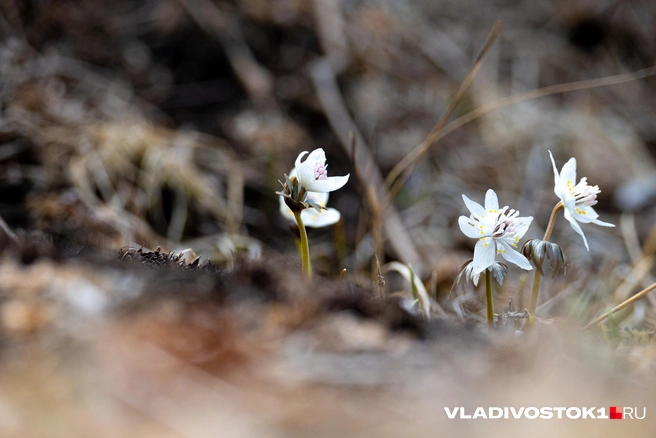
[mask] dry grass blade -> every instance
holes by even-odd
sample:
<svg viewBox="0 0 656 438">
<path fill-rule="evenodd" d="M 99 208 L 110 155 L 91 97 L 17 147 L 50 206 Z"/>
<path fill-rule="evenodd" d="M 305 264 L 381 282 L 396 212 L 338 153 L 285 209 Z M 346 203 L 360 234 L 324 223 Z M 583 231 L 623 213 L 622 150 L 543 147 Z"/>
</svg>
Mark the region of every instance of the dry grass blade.
<svg viewBox="0 0 656 438">
<path fill-rule="evenodd" d="M 355 132 L 351 131 L 349 134 L 351 149 L 351 154 L 350 156 L 356 183 L 356 190 L 362 205 L 360 212 L 360 218 L 358 222 L 356 237 L 355 241 L 357 246 L 367 232 L 367 228 L 377 228 L 372 224 L 376 221 L 375 212 L 373 205 L 378 205 L 377 199 L 373 199 L 376 195 L 375 191 L 368 190 L 369 187 L 364 180 L 360 171 L 359 164 L 356 153 L 357 139 Z M 376 240 L 376 247 L 375 252 L 376 254 L 383 249 Z"/>
<path fill-rule="evenodd" d="M 333 131 L 339 139 L 342 146 L 347 153 L 353 153 L 356 158 L 362 181 L 367 181 L 373 189 L 371 193 L 376 195 L 379 205 L 388 205 L 388 195 L 384 185 L 384 181 L 373 156 L 368 149 L 361 133 L 354 129 L 354 124 L 349 115 L 338 87 L 334 72 L 330 64 L 325 60 L 317 60 L 310 65 L 309 71 L 321 104 Z M 415 266 L 418 272 L 423 272 L 424 264 L 398 214 L 393 208 L 380 209 L 385 212 L 382 219 L 386 234 L 393 237 L 390 242 L 400 259 Z M 354 132 L 356 139 L 355 144 L 351 141 L 349 132 Z"/>
<path fill-rule="evenodd" d="M 275 100 L 271 98 L 274 85 L 271 73 L 259 64 L 246 42 L 242 31 L 232 14 L 220 9 L 211 1 L 203 0 L 179 0 L 180 3 L 203 30 L 210 35 L 216 36 L 225 49 L 229 62 L 239 81 L 244 87 L 254 102 L 267 106 L 275 106 Z"/>
<path fill-rule="evenodd" d="M 649 275 L 653 266 L 653 256 L 643 256 L 638 262 L 634 264 L 628 274 L 623 279 L 615 291 L 614 295 L 618 301 L 626 299 L 632 290 L 634 290 L 635 286 L 641 286 L 646 287 L 649 283 Z"/>
<path fill-rule="evenodd" d="M 390 199 L 394 199 L 396 195 L 407 178 L 414 164 L 430 147 L 436 140 L 439 134 L 473 82 L 483 63 L 485 57 L 500 32 L 502 23 L 499 19 L 493 27 L 486 40 L 470 71 L 462 83 L 443 114 L 424 141 L 401 160 L 390 172 L 386 178 L 385 182 L 390 192 Z"/>
<path fill-rule="evenodd" d="M 377 275 L 377 282 L 375 282 L 375 286 L 377 286 L 378 292 L 378 296 L 380 297 L 384 297 L 385 295 L 385 284 L 386 286 L 385 278 L 382 274 L 381 271 L 381 267 L 379 259 L 377 254 L 374 254 L 375 258 L 376 271 Z"/>
<path fill-rule="evenodd" d="M 582 328 L 585 330 L 599 323 L 611 315 L 622 309 L 632 303 L 638 300 L 646 295 L 650 292 L 656 289 L 656 282 L 650 286 L 644 289 L 615 307 L 597 318 Z"/>
<path fill-rule="evenodd" d="M 579 81 L 549 86 L 529 91 L 501 99 L 482 106 L 452 121 L 434 135 L 430 135 L 427 139 L 410 152 L 388 175 L 388 181 L 393 180 L 392 176 L 400 175 L 401 171 L 414 165 L 434 143 L 463 126 L 490 112 L 515 104 L 529 100 L 556 94 L 614 85 L 630 82 L 656 75 L 656 66 L 634 72 L 595 79 Z M 408 176 L 399 178 L 390 190 L 391 198 L 398 192 Z M 407 171 L 404 175 L 408 175 Z"/>
<path fill-rule="evenodd" d="M 9 240 L 13 242 L 17 242 L 19 240 L 18 239 L 15 233 L 11 229 L 2 217 L 0 215 L 0 230 L 2 230 Z"/>
</svg>

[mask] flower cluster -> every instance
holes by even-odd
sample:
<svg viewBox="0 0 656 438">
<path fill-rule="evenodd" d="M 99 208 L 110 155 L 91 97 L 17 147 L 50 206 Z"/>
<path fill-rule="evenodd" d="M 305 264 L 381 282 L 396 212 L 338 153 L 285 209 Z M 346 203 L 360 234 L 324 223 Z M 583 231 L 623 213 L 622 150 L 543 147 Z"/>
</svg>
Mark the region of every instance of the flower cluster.
<svg viewBox="0 0 656 438">
<path fill-rule="evenodd" d="M 567 268 L 567 259 L 560 246 L 549 241 L 557 215 L 561 209 L 574 230 L 581 236 L 588 250 L 588 243 L 579 224 L 588 223 L 610 227 L 615 225 L 600 221 L 593 206 L 597 204 L 597 196 L 600 192 L 599 187 L 589 185 L 586 178 L 576 181 L 576 160 L 572 157 L 558 173 L 553 155 L 549 152 L 555 177 L 554 190 L 560 201 L 555 206 L 542 240 L 530 239 L 519 249 L 521 241 L 533 221 L 533 216 L 521 217 L 518 211 L 507 206 L 501 207 L 496 193 L 491 189 L 486 192 L 484 206 L 472 200 L 463 194 L 462 198 L 470 214 L 458 218 L 459 227 L 466 236 L 476 240 L 473 258 L 463 265 L 454 283 L 454 287 L 464 278 L 478 284 L 481 274 L 485 272 L 486 282 L 487 321 L 492 328 L 497 318 L 494 309 L 492 282 L 494 277 L 501 285 L 507 274 L 509 266 L 496 260 L 497 256 L 527 271 L 537 267 L 528 312 L 528 328 L 534 323 L 540 285 L 540 276 L 544 276 L 543 263 L 548 259 L 553 277 Z M 321 227 L 333 224 L 340 220 L 341 214 L 335 209 L 326 207 L 330 192 L 344 187 L 350 176 L 328 177 L 325 152 L 320 148 L 310 152 L 304 151 L 297 157 L 294 168 L 281 184 L 283 189 L 279 194 L 281 214 L 290 221 L 295 221 L 299 228 L 299 247 L 303 273 L 310 279 L 312 272 L 308 240 L 305 227 Z M 415 277 L 411 268 L 396 262 L 386 265 L 390 269 L 399 271 L 412 282 L 414 302 L 420 302 L 424 316 L 430 317 L 431 302 L 421 280 Z"/>
</svg>

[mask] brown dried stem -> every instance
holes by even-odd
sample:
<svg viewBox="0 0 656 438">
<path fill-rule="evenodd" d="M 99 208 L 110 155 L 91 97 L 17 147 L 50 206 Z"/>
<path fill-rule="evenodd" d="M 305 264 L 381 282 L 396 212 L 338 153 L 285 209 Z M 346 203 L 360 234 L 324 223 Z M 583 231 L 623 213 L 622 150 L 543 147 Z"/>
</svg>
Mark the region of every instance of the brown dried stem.
<svg viewBox="0 0 656 438">
<path fill-rule="evenodd" d="M 608 317 L 613 314 L 648 294 L 650 292 L 656 289 L 656 282 L 621 303 L 583 327 L 583 330 L 590 328 L 590 327 L 599 323 Z"/>
<path fill-rule="evenodd" d="M 390 196 L 390 200 L 393 200 L 400 189 L 405 182 L 417 160 L 423 155 L 438 138 L 440 133 L 473 82 L 483 63 L 484 58 L 492 46 L 501 29 L 501 21 L 497 19 L 470 71 L 460 86 L 452 100 L 443 114 L 433 128 L 424 141 L 407 155 L 390 171 L 385 180 L 386 187 L 389 188 Z"/>
<path fill-rule="evenodd" d="M 555 94 L 620 84 L 637 80 L 656 75 L 656 65 L 635 72 L 600 78 L 554 85 L 532 90 L 492 102 L 475 109 L 451 122 L 433 134 L 435 127 L 425 141 L 414 148 L 388 175 L 387 181 L 391 183 L 398 175 L 399 178 L 390 189 L 390 197 L 393 199 L 407 179 L 409 172 L 405 170 L 411 168 L 428 150 L 434 143 L 463 126 L 493 111 L 518 103 Z"/>
</svg>

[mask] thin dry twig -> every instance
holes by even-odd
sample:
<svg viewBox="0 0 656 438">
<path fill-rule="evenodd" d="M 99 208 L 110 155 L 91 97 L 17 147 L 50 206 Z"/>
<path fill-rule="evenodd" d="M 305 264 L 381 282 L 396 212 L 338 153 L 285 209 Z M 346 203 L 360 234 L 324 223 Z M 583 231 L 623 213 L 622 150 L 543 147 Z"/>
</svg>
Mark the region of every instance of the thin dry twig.
<svg viewBox="0 0 656 438">
<path fill-rule="evenodd" d="M 385 296 L 385 284 L 386 286 L 385 278 L 382 274 L 381 271 L 381 267 L 379 259 L 377 254 L 374 254 L 375 258 L 374 262 L 375 262 L 377 276 L 377 280 L 376 284 L 378 292 L 378 296 L 382 298 L 383 297 Z"/>
<path fill-rule="evenodd" d="M 320 59 L 312 63 L 309 68 L 309 72 L 315 87 L 320 102 L 333 131 L 339 139 L 342 146 L 347 153 L 351 153 L 352 145 L 349 133 L 353 131 L 356 138 L 354 156 L 356 157 L 362 180 L 367 181 L 374 190 L 370 191 L 377 196 L 378 205 L 388 205 L 388 195 L 384 185 L 384 180 L 373 156 L 367 147 L 362 135 L 356 128 L 349 115 L 339 89 L 334 72 L 331 66 L 326 60 Z M 412 264 L 418 272 L 423 272 L 425 265 L 401 220 L 396 210 L 391 206 L 386 209 L 382 219 L 384 228 L 387 236 L 394 236 L 389 240 L 392 247 L 403 262 Z"/>
<path fill-rule="evenodd" d="M 276 107 L 275 101 L 272 97 L 273 86 L 273 78 L 271 73 L 257 62 L 245 39 L 236 17 L 227 11 L 220 9 L 213 3 L 207 0 L 179 0 L 190 15 L 205 32 L 217 38 L 222 44 L 229 62 L 238 79 L 253 101 L 263 106 Z"/>
<path fill-rule="evenodd" d="M 19 240 L 18 239 L 15 233 L 11 229 L 2 217 L 0 215 L 0 230 L 5 233 L 8 239 L 15 243 Z"/>
<path fill-rule="evenodd" d="M 356 153 L 357 140 L 354 132 L 350 131 L 349 135 L 351 148 L 351 154 L 350 156 L 353 169 L 352 170 L 355 177 L 356 189 L 357 194 L 363 208 L 360 209 L 356 230 L 355 241 L 356 248 L 365 236 L 367 227 L 369 226 L 370 221 L 368 209 L 364 208 L 367 201 L 365 195 L 365 191 L 357 160 Z"/>
<path fill-rule="evenodd" d="M 583 330 L 590 328 L 590 327 L 599 323 L 611 315 L 622 309 L 632 303 L 638 300 L 646 295 L 650 292 L 656 289 L 656 282 L 623 302 L 621 303 L 583 327 Z"/>
<path fill-rule="evenodd" d="M 649 285 L 648 278 L 653 265 L 653 256 L 644 256 L 633 265 L 631 271 L 624 277 L 622 281 L 616 289 L 613 295 L 619 300 L 624 300 L 634 288 L 635 286 L 640 285 L 644 286 Z"/>
<path fill-rule="evenodd" d="M 376 257 L 378 258 L 378 253 L 383 259 L 383 264 L 385 263 L 384 252 L 383 220 L 382 219 L 379 200 L 375 189 L 362 175 L 359 169 L 356 152 L 357 144 L 357 138 L 355 132 L 349 132 L 351 148 L 351 159 L 353 166 L 353 172 L 356 177 L 357 185 L 357 190 L 362 202 L 363 207 L 367 204 L 369 214 L 368 216 L 364 208 L 362 209 L 367 224 L 371 229 L 371 233 L 374 243 Z"/>
<path fill-rule="evenodd" d="M 424 141 L 401 160 L 390 172 L 386 178 L 385 182 L 390 191 L 390 199 L 394 199 L 399 190 L 405 182 L 418 158 L 424 154 L 436 140 L 440 132 L 445 126 L 451 116 L 473 82 L 478 72 L 482 66 L 485 56 L 489 52 L 501 29 L 501 21 L 497 19 L 485 42 L 470 71 L 462 83 L 445 111 L 433 128 Z"/>
<path fill-rule="evenodd" d="M 642 253 L 635 222 L 635 214 L 632 212 L 625 212 L 620 217 L 620 221 L 619 228 L 628 254 L 633 265 L 636 265 L 642 257 Z"/>
<path fill-rule="evenodd" d="M 551 95 L 620 84 L 642 79 L 656 75 L 656 65 L 635 72 L 600 78 L 554 85 L 532 90 L 497 100 L 473 110 L 451 122 L 433 136 L 429 135 L 427 139 L 412 150 L 388 175 L 388 180 L 392 180 L 391 176 L 400 175 L 403 170 L 412 166 L 425 154 L 432 145 L 452 132 L 473 121 L 493 111 L 521 102 Z M 390 194 L 397 193 L 410 172 L 406 172 L 404 177 L 400 177 L 390 190 Z"/>
<path fill-rule="evenodd" d="M 336 71 L 341 72 L 348 64 L 350 55 L 347 34 L 345 30 L 346 25 L 342 9 L 342 2 L 339 0 L 314 0 L 313 5 L 314 18 L 317 24 L 317 34 L 327 58 Z"/>
</svg>

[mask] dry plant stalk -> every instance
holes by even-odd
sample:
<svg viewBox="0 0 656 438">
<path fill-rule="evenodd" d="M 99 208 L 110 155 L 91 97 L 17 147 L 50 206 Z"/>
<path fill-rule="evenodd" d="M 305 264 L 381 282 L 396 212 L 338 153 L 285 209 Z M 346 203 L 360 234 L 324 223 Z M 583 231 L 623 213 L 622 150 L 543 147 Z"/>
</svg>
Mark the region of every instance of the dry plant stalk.
<svg viewBox="0 0 656 438">
<path fill-rule="evenodd" d="M 396 195 L 409 175 L 409 172 L 403 173 L 406 169 L 411 168 L 429 149 L 434 143 L 463 126 L 493 111 L 518 103 L 551 95 L 620 84 L 642 79 L 656 75 L 656 66 L 639 70 L 635 72 L 600 78 L 573 82 L 548 86 L 500 99 L 475 109 L 456 119 L 437 131 L 434 128 L 426 139 L 412 150 L 408 155 L 395 166 L 387 177 L 387 181 L 391 185 L 398 176 L 399 179 L 390 188 L 390 195 Z"/>
<path fill-rule="evenodd" d="M 656 250 L 656 225 L 649 234 L 638 259 L 636 260 L 632 269 L 615 291 L 615 295 L 624 296 L 634 286 L 644 279 L 648 273 L 654 259 L 653 255 Z M 652 291 L 656 289 L 656 283 L 653 283 L 634 295 L 630 297 L 584 326 L 583 331 L 601 322 L 610 316 L 634 302 L 647 295 Z"/>
<path fill-rule="evenodd" d="M 636 294 L 602 315 L 597 318 L 582 328 L 585 330 L 599 323 L 608 317 L 632 303 L 638 300 L 646 295 L 650 292 L 656 289 L 656 282 Z"/>
<path fill-rule="evenodd" d="M 312 63 L 309 67 L 310 76 L 314 84 L 321 105 L 332 129 L 345 151 L 356 157 L 361 177 L 365 181 L 369 182 L 378 200 L 378 205 L 388 205 L 388 195 L 384 185 L 384 181 L 375 159 L 367 147 L 362 134 L 354 126 L 354 122 L 350 117 L 337 83 L 334 71 L 328 61 L 321 59 Z M 385 233 L 389 236 L 395 236 L 390 240 L 390 244 L 397 254 L 399 259 L 414 266 L 418 272 L 423 272 L 424 264 L 422 258 L 393 206 L 384 209 L 385 214 L 381 219 Z M 351 131 L 357 140 L 353 142 L 349 136 Z"/>
<path fill-rule="evenodd" d="M 454 97 L 443 114 L 433 128 L 424 141 L 403 158 L 390 172 L 385 180 L 386 187 L 388 187 L 390 195 L 390 200 L 394 199 L 409 176 L 414 165 L 417 161 L 430 147 L 437 139 L 440 133 L 447 123 L 449 119 L 473 82 L 484 61 L 485 57 L 491 48 L 501 29 L 502 22 L 497 20 L 490 32 L 470 71 L 461 84 Z"/>
<path fill-rule="evenodd" d="M 355 173 L 357 190 L 361 200 L 362 205 L 368 207 L 368 214 L 364 212 L 365 220 L 365 226 L 369 226 L 374 242 L 376 258 L 378 259 L 378 254 L 382 256 L 384 265 L 384 247 L 383 224 L 379 200 L 374 186 L 364 178 L 360 169 L 356 154 L 357 140 L 356 134 L 352 131 L 350 132 L 351 152 L 351 161 L 353 165 L 353 173 Z M 361 241 L 358 238 L 356 242 Z"/>
</svg>

